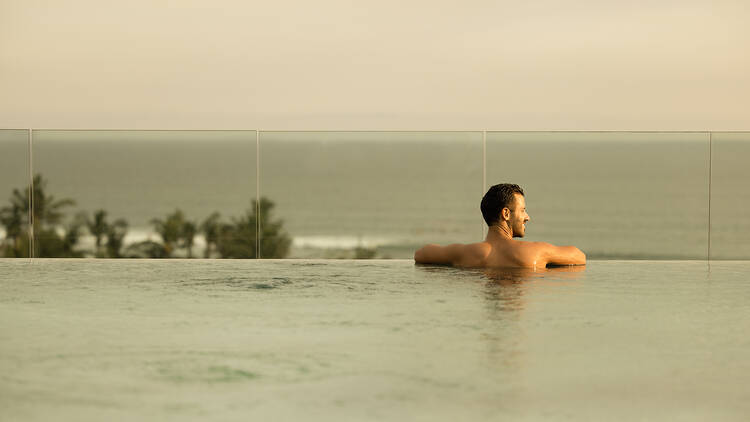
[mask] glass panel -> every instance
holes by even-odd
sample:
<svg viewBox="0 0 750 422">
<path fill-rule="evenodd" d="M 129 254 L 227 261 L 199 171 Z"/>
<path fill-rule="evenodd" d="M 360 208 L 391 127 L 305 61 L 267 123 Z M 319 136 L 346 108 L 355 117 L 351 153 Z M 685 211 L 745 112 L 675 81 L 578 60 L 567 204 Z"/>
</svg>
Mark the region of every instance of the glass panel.
<svg viewBox="0 0 750 422">
<path fill-rule="evenodd" d="M 576 245 L 592 259 L 705 259 L 707 254 L 708 188 L 708 133 L 530 133 L 494 132 L 487 135 L 487 180 L 489 185 L 507 182 L 520 184 L 525 191 L 530 220 L 527 231 L 528 240 L 545 241 L 560 245 Z"/>
<path fill-rule="evenodd" d="M 482 134 L 478 132 L 260 132 L 260 193 L 275 204 L 270 219 L 283 219 L 283 229 L 292 240 L 288 257 L 300 258 L 411 258 L 416 248 L 426 243 L 474 242 L 481 240 L 481 216 L 479 205 L 482 193 Z M 273 233 L 273 225 L 261 216 L 261 257 L 268 258 L 279 256 L 277 249 L 284 244 L 284 238 Z"/>
<path fill-rule="evenodd" d="M 0 247 L 0 257 L 28 257 L 30 250 L 28 232 L 29 199 L 28 190 L 29 181 L 28 130 L 0 130 L 0 196 Z"/>
<path fill-rule="evenodd" d="M 750 190 L 747 185 L 750 180 L 750 132 L 743 133 L 712 133 L 711 237 L 711 259 L 750 259 Z"/>
<path fill-rule="evenodd" d="M 227 257 L 256 257 L 255 223 L 247 220 L 255 218 L 253 201 L 256 197 L 256 133 L 252 131 L 34 131 L 34 176 L 41 181 L 36 189 L 35 204 L 37 240 L 36 245 L 37 256 L 44 257 Z"/>
</svg>

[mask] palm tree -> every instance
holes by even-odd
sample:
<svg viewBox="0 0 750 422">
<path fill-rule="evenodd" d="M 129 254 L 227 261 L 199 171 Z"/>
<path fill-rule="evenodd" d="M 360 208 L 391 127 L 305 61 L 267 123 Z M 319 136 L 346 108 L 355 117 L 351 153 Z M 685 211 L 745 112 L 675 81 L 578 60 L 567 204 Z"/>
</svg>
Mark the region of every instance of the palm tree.
<svg viewBox="0 0 750 422">
<path fill-rule="evenodd" d="M 243 259 L 253 259 L 257 257 L 256 230 L 255 215 L 248 211 L 243 217 L 237 219 L 233 218 L 231 224 L 221 224 L 219 231 L 219 239 L 217 243 L 217 250 L 222 258 Z"/>
<path fill-rule="evenodd" d="M 33 210 L 32 221 L 36 230 L 37 228 L 41 230 L 47 226 L 53 227 L 61 222 L 64 215 L 62 208 L 69 206 L 75 205 L 75 201 L 68 198 L 57 200 L 52 195 L 48 195 L 45 191 L 47 182 L 41 174 L 37 173 L 33 179 Z M 28 189 L 22 195 L 18 190 L 14 190 L 14 196 L 16 200 L 20 199 L 29 204 L 28 197 Z M 28 205 L 26 205 L 26 209 L 28 212 Z"/>
<path fill-rule="evenodd" d="M 204 252 L 204 258 L 210 258 L 212 246 L 215 246 L 219 239 L 220 223 L 220 215 L 218 212 L 214 212 L 203 221 L 200 225 L 200 231 L 204 234 L 206 245 Z"/>
<path fill-rule="evenodd" d="M 77 232 L 71 232 L 72 229 L 78 230 L 77 221 L 68 227 L 63 238 L 58 235 L 56 231 L 64 216 L 63 208 L 74 205 L 75 201 L 71 199 L 64 199 L 56 200 L 54 196 L 47 194 L 45 190 L 47 182 L 42 175 L 37 173 L 33 178 L 33 191 L 30 197 L 28 188 L 22 190 L 14 188 L 10 200 L 10 206 L 3 207 L 0 211 L 0 221 L 6 229 L 5 255 L 20 256 L 28 256 L 23 245 L 23 233 L 25 228 L 29 227 L 29 223 L 26 219 L 33 199 L 33 211 L 32 220 L 34 231 L 33 236 L 40 240 L 38 248 L 38 256 L 46 257 L 71 256 L 74 245 L 78 238 Z"/>
<path fill-rule="evenodd" d="M 107 227 L 107 242 L 106 244 L 107 256 L 111 258 L 120 258 L 124 238 L 127 233 L 128 225 L 127 221 L 123 219 L 119 219 Z"/>
<path fill-rule="evenodd" d="M 283 258 L 287 256 L 291 243 L 291 239 L 283 230 L 283 220 L 279 219 L 274 221 L 271 216 L 271 211 L 275 204 L 270 200 L 264 197 L 260 197 L 260 204 L 258 208 L 260 212 L 260 225 L 261 229 L 260 256 L 264 258 Z M 255 205 L 257 201 L 253 201 L 254 209 L 256 209 Z"/>
<path fill-rule="evenodd" d="M 181 245 L 187 249 L 188 258 L 192 258 L 192 248 L 194 243 L 194 239 L 197 232 L 197 227 L 195 223 L 190 221 L 185 221 L 182 226 L 180 236 L 182 241 Z"/>
<path fill-rule="evenodd" d="M 0 209 L 0 223 L 5 227 L 4 256 L 9 257 L 24 257 L 28 256 L 28 245 L 21 245 L 25 233 L 28 233 L 28 218 L 29 212 L 28 189 L 25 190 L 25 194 L 18 189 L 13 189 L 10 199 L 10 205 Z"/>
<path fill-rule="evenodd" d="M 87 219 L 85 213 L 79 213 L 70 224 L 65 227 L 65 231 L 62 237 L 62 253 L 58 253 L 57 255 L 63 257 L 82 257 L 84 253 L 74 250 L 75 246 L 80 238 L 81 230 L 86 224 Z"/>
<path fill-rule="evenodd" d="M 10 206 L 3 207 L 0 211 L 0 222 L 5 230 L 5 238 L 3 242 L 3 256 L 10 257 L 17 257 L 25 255 L 21 249 L 20 241 L 24 232 L 24 227 L 27 226 L 26 221 L 28 213 L 24 213 L 23 207 L 12 201 Z"/>
<path fill-rule="evenodd" d="M 164 249 L 164 252 L 167 258 L 172 256 L 176 244 L 182 237 L 182 229 L 185 222 L 184 214 L 177 208 L 174 213 L 169 215 L 163 220 L 155 218 L 151 220 L 156 232 L 160 235 Z"/>
<path fill-rule="evenodd" d="M 257 228 L 258 216 L 260 216 L 261 228 L 261 235 L 260 256 L 264 258 L 284 258 L 288 253 L 292 241 L 282 229 L 283 225 L 283 220 L 273 220 L 271 216 L 271 210 L 274 206 L 273 202 L 262 196 L 259 207 L 257 201 L 253 199 L 251 209 L 247 210 L 244 216 L 232 220 L 233 224 L 225 224 L 221 226 L 218 244 L 218 250 L 223 258 L 257 258 Z"/>
<path fill-rule="evenodd" d="M 93 220 L 87 218 L 86 224 L 91 235 L 95 236 L 96 244 L 96 256 L 102 256 L 102 241 L 109 230 L 109 225 L 106 220 L 107 212 L 102 209 L 95 212 Z"/>
</svg>

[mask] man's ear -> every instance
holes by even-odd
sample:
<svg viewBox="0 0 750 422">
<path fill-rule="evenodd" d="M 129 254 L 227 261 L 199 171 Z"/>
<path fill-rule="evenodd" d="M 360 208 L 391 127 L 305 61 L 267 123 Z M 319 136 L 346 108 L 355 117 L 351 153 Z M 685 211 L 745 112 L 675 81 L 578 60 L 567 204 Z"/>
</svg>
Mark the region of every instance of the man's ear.
<svg viewBox="0 0 750 422">
<path fill-rule="evenodd" d="M 501 214 L 502 218 L 505 220 L 509 220 L 510 218 L 510 209 L 506 207 L 502 209 Z"/>
</svg>

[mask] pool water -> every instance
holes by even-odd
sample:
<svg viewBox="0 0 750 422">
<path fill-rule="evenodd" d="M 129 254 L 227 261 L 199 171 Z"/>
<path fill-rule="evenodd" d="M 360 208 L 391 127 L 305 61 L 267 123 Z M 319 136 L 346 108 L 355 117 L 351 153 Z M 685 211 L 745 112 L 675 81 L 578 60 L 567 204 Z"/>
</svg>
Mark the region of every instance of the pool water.
<svg viewBox="0 0 750 422">
<path fill-rule="evenodd" d="M 584 268 L 491 271 L 417 266 L 408 260 L 37 260 L 0 260 L 0 420 L 238 420 L 632 420 L 745 420 L 750 413 L 750 261 L 592 261 Z"/>
</svg>

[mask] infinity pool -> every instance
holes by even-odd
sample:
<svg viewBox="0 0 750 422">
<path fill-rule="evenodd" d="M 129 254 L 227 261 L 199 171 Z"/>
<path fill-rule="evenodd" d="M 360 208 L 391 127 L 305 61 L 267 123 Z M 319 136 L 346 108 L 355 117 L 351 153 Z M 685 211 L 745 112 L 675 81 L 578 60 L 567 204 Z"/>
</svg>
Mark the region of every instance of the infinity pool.
<svg viewBox="0 0 750 422">
<path fill-rule="evenodd" d="M 14 260 L 0 260 L 0 420 L 49 421 L 156 420 L 321 421 L 398 420 L 410 421 L 459 420 L 747 420 L 750 408 L 750 262 L 660 261 L 591 261 L 586 268 L 491 271 L 415 266 L 412 261 L 178 260 Z"/>
</svg>

